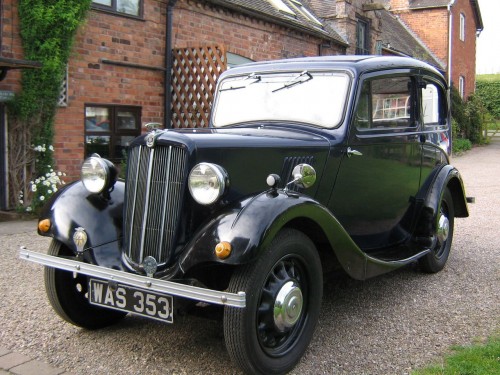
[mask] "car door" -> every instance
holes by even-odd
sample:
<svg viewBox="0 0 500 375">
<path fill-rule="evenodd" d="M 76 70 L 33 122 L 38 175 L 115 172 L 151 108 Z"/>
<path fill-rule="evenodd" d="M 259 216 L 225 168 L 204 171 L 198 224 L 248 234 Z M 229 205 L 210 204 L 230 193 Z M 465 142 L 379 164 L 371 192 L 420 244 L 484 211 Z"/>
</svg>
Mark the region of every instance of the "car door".
<svg viewBox="0 0 500 375">
<path fill-rule="evenodd" d="M 418 128 L 418 102 L 416 85 L 417 79 L 409 72 L 397 71 L 390 74 L 370 74 L 362 78 L 353 117 L 350 123 L 349 135 L 329 206 L 337 218 L 362 250 L 375 253 L 403 242 L 409 235 L 413 203 L 413 198 L 418 190 L 420 181 L 421 147 L 420 137 L 417 132 Z M 398 254 L 390 256 L 397 258 Z"/>
</svg>

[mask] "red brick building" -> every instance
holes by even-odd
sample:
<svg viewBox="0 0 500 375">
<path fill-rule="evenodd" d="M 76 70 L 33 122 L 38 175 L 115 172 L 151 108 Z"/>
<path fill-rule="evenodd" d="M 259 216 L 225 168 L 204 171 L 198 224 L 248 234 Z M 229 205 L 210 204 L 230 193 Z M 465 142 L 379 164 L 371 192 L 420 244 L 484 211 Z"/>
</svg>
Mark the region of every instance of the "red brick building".
<svg viewBox="0 0 500 375">
<path fill-rule="evenodd" d="M 428 47 L 444 64 L 448 79 L 459 91 L 464 99 L 475 91 L 476 41 L 477 35 L 482 31 L 483 26 L 478 0 L 389 0 L 391 12 L 399 17 Z"/>
</svg>

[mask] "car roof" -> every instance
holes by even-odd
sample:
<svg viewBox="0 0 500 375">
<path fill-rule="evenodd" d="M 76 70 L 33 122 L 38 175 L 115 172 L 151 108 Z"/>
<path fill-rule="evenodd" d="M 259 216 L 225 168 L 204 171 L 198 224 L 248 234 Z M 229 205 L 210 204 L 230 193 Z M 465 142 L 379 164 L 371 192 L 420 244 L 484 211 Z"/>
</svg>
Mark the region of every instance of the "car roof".
<svg viewBox="0 0 500 375">
<path fill-rule="evenodd" d="M 308 57 L 297 58 L 259 62 L 252 63 L 241 65 L 224 72 L 224 76 L 233 75 L 250 74 L 254 72 L 292 70 L 319 69 L 328 69 L 351 70 L 357 75 L 369 71 L 384 70 L 397 68 L 418 69 L 423 69 L 442 77 L 438 70 L 426 63 L 412 58 L 393 56 L 352 55 L 351 55 L 341 55 L 337 56 L 330 56 Z"/>
</svg>

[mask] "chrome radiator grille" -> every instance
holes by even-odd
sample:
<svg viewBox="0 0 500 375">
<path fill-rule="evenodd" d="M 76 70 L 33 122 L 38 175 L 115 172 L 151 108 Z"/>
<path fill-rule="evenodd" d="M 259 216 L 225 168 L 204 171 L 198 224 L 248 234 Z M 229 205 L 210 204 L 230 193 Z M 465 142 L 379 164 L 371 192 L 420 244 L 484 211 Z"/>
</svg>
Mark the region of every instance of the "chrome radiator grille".
<svg viewBox="0 0 500 375">
<path fill-rule="evenodd" d="M 132 263 L 139 264 L 148 256 L 154 257 L 160 266 L 168 261 L 172 254 L 181 209 L 184 185 L 187 154 L 182 148 L 170 146 L 152 148 L 141 146 L 131 150 L 128 162 L 127 182 L 125 195 L 124 244 L 127 256 Z"/>
</svg>

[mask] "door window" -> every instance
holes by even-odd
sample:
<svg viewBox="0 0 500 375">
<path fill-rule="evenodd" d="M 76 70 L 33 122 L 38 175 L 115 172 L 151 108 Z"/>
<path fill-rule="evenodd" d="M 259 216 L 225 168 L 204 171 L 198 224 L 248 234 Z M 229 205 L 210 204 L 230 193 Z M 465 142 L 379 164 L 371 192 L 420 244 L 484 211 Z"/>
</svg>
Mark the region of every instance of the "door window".
<svg viewBox="0 0 500 375">
<path fill-rule="evenodd" d="M 409 77 L 389 77 L 365 81 L 363 85 L 359 100 L 355 118 L 355 125 L 359 129 L 405 128 L 415 126 L 414 116 L 415 110 L 412 79 Z"/>
</svg>

